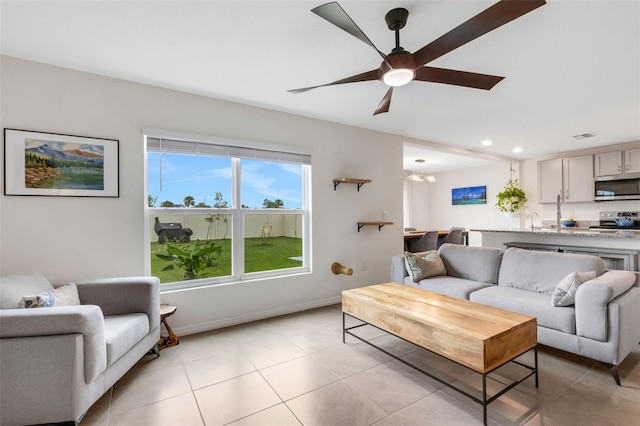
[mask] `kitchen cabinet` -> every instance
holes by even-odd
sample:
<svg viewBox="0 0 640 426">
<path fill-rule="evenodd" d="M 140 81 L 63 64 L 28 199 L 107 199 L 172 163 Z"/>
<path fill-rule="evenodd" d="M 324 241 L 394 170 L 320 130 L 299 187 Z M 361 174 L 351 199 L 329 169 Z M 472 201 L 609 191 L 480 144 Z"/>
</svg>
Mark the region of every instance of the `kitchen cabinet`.
<svg viewBox="0 0 640 426">
<path fill-rule="evenodd" d="M 640 148 L 621 151 L 616 151 L 597 154 L 595 156 L 595 163 L 594 168 L 595 176 L 609 176 L 628 173 L 640 173 Z"/>
<path fill-rule="evenodd" d="M 640 148 L 636 148 L 638 149 L 633 149 L 624 151 L 625 155 L 625 166 L 624 173 L 640 173 Z"/>
<path fill-rule="evenodd" d="M 595 161 L 594 170 L 595 176 L 603 176 L 616 175 L 622 173 L 623 163 L 623 151 L 616 151 L 614 152 L 601 153 L 595 155 Z"/>
<path fill-rule="evenodd" d="M 562 174 L 562 159 L 557 159 L 538 162 L 538 203 L 555 203 L 557 195 L 562 193 L 562 185 L 563 181 Z"/>
<path fill-rule="evenodd" d="M 561 194 L 561 202 L 566 203 L 593 201 L 594 195 L 593 164 L 593 155 L 585 155 L 587 156 L 572 157 L 560 159 L 542 161 L 538 162 L 538 202 L 542 204 L 549 203 L 556 203 L 557 195 Z"/>
</svg>

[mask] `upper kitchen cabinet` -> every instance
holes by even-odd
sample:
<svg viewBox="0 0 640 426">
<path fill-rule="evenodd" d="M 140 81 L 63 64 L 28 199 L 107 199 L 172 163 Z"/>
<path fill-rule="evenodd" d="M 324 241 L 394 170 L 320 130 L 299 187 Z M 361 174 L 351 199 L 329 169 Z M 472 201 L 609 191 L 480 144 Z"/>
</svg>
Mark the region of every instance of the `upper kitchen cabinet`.
<svg viewBox="0 0 640 426">
<path fill-rule="evenodd" d="M 582 202 L 589 202 L 594 200 L 593 155 L 582 156 L 543 161 L 538 162 L 538 202 L 542 204 L 549 203 L 556 203 L 558 193 L 561 197 L 561 202 L 565 203 Z"/>
<path fill-rule="evenodd" d="M 555 203 L 558 194 L 562 194 L 562 185 L 563 181 L 562 168 L 562 159 L 557 159 L 538 162 L 538 203 Z"/>
<path fill-rule="evenodd" d="M 595 165 L 594 169 L 596 177 L 603 176 L 609 176 L 630 173 L 640 173 L 640 148 L 621 151 L 616 151 L 603 153 L 595 155 Z"/>
<path fill-rule="evenodd" d="M 625 173 L 640 173 L 640 148 L 633 149 L 624 151 L 625 155 Z"/>
</svg>

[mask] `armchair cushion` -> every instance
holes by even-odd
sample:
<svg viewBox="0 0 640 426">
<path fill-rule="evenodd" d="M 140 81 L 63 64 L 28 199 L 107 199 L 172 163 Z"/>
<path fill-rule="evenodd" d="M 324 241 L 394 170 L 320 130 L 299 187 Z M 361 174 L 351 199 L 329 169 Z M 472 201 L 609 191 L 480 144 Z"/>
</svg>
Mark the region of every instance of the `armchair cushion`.
<svg viewBox="0 0 640 426">
<path fill-rule="evenodd" d="M 53 285 L 41 274 L 37 272 L 23 272 L 0 278 L 0 309 L 18 309 L 23 296 L 49 291 L 54 289 Z"/>
<path fill-rule="evenodd" d="M 135 344 L 144 338 L 149 332 L 149 322 L 147 316 L 141 313 L 135 313 L 133 314 L 119 315 L 109 316 L 104 318 L 106 344 L 107 366 L 111 365 L 123 355 L 129 351 Z"/>
<path fill-rule="evenodd" d="M 19 304 L 19 308 L 29 308 L 52 307 L 80 305 L 80 302 L 76 285 L 71 283 L 52 290 L 28 296 L 23 296 Z"/>
</svg>

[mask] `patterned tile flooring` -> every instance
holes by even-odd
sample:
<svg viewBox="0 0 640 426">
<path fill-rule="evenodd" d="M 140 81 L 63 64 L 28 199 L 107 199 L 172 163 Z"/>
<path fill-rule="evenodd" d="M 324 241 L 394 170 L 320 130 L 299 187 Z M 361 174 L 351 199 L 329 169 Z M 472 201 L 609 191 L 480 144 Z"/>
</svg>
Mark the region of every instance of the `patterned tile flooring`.
<svg viewBox="0 0 640 426">
<path fill-rule="evenodd" d="M 179 345 L 162 351 L 161 358 L 145 357 L 91 408 L 80 426 L 153 425 L 183 426 L 200 425 L 269 426 L 273 425 L 338 426 L 374 425 L 379 426 L 482 425 L 482 411 L 480 405 L 396 360 L 350 336 L 342 344 L 342 320 L 340 304 L 327 307 L 184 337 Z M 536 390 L 533 377 L 528 379 L 489 405 L 489 425 L 635 425 L 640 421 L 640 344 L 619 367 L 623 387 L 617 386 L 606 368 L 596 362 L 542 346 L 539 351 L 540 385 Z M 362 327 L 358 333 L 394 354 L 466 389 L 479 393 L 482 376 L 371 327 Z M 489 393 L 523 372 L 520 367 L 510 364 L 489 375 Z M 525 362 L 533 361 L 531 354 L 524 354 Z"/>
</svg>

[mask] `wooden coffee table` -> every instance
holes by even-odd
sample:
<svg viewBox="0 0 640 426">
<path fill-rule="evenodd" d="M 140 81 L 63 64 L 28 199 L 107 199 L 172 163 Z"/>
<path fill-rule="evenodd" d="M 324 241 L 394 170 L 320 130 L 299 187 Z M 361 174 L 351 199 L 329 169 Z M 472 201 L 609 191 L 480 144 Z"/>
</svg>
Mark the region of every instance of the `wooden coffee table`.
<svg viewBox="0 0 640 426">
<path fill-rule="evenodd" d="M 343 291 L 342 296 L 343 326 L 343 343 L 347 333 L 378 349 L 481 404 L 483 408 L 483 422 L 487 424 L 487 405 L 530 376 L 535 375 L 535 384 L 538 388 L 537 330 L 535 317 L 525 315 L 453 297 L 395 283 L 387 283 Z M 482 375 L 482 398 L 478 398 L 411 364 L 358 336 L 350 331 L 367 324 L 371 325 L 464 366 Z M 512 360 L 529 371 L 525 377 L 510 384 L 492 397 L 487 398 L 486 378 L 489 373 Z M 529 366 L 513 360 L 533 348 L 535 366 Z M 346 328 L 346 315 L 359 319 L 363 323 Z"/>
</svg>

